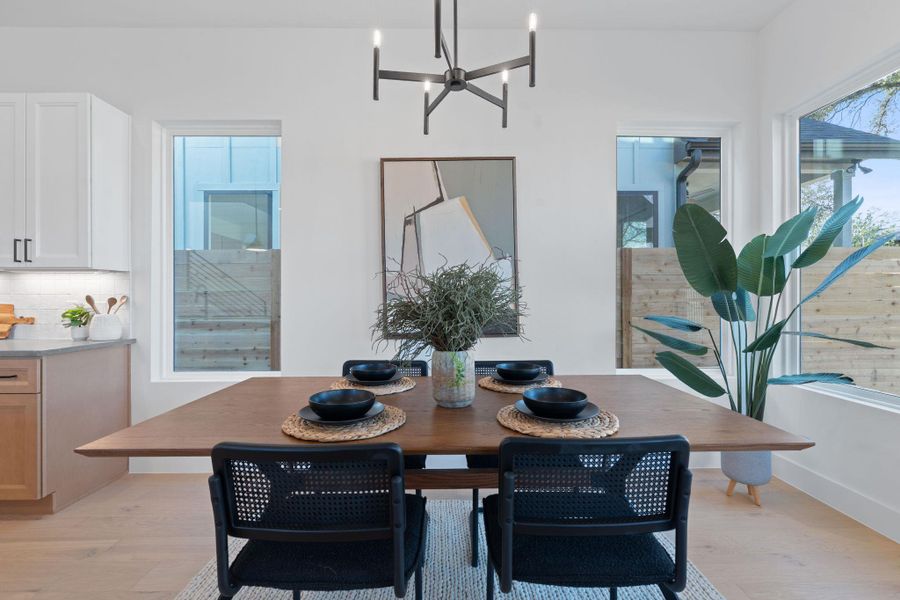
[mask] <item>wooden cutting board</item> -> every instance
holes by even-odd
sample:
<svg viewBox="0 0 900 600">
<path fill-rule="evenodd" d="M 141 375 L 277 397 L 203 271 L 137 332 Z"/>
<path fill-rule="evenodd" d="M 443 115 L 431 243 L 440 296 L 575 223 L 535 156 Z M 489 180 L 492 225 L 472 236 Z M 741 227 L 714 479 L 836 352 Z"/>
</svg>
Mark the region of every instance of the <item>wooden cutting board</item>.
<svg viewBox="0 0 900 600">
<path fill-rule="evenodd" d="M 19 324 L 34 324 L 36 318 L 32 317 L 15 317 L 14 304 L 0 304 L 0 339 L 7 339 L 14 325 Z"/>
</svg>

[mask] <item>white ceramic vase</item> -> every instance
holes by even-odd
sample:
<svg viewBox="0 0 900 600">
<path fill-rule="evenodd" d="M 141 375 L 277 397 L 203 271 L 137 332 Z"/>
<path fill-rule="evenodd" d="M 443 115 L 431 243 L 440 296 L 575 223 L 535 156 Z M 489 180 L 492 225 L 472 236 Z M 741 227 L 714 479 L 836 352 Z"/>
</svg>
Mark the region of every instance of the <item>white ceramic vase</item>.
<svg viewBox="0 0 900 600">
<path fill-rule="evenodd" d="M 475 397 L 476 386 L 474 364 L 474 357 L 468 352 L 433 351 L 432 356 L 432 373 L 433 397 L 439 406 L 447 408 L 461 408 L 471 405 Z"/>
<path fill-rule="evenodd" d="M 91 320 L 89 330 L 89 336 L 92 341 L 104 341 L 117 340 L 122 337 L 123 329 L 122 324 L 117 315 L 111 314 L 95 314 Z"/>
</svg>

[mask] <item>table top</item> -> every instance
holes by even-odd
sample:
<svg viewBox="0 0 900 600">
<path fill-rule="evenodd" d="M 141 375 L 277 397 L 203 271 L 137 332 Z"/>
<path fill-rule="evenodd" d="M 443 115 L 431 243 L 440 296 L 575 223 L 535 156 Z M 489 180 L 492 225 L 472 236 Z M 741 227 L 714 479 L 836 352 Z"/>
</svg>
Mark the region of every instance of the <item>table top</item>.
<svg viewBox="0 0 900 600">
<path fill-rule="evenodd" d="M 213 446 L 222 441 L 271 444 L 322 444 L 297 440 L 282 433 L 281 425 L 286 417 L 303 407 L 312 393 L 328 389 L 337 377 L 267 377 L 249 379 L 80 447 L 75 451 L 82 455 L 107 457 L 202 456 L 209 455 Z M 639 375 L 590 375 L 586 376 L 557 376 L 564 386 L 584 391 L 593 402 L 617 415 L 621 423 L 617 437 L 631 437 L 682 434 L 689 440 L 693 451 L 799 450 L 813 446 L 813 442 Z M 439 408 L 432 398 L 431 377 L 416 378 L 416 387 L 404 393 L 378 397 L 380 401 L 400 407 L 407 413 L 407 422 L 398 429 L 374 439 L 340 443 L 350 444 L 392 442 L 399 444 L 406 453 L 439 455 L 496 454 L 499 443 L 506 437 L 521 435 L 503 427 L 496 420 L 497 411 L 520 397 L 477 388 L 476 399 L 470 407 L 459 409 Z"/>
</svg>

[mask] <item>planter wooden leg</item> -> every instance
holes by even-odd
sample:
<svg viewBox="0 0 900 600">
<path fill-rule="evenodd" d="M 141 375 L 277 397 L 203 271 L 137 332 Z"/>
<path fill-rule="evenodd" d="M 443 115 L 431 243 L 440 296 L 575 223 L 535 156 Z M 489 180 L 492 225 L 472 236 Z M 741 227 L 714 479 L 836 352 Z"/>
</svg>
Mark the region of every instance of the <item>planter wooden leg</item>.
<svg viewBox="0 0 900 600">
<path fill-rule="evenodd" d="M 748 492 L 753 498 L 754 502 L 757 506 L 761 506 L 761 504 L 758 492 L 758 488 L 755 486 L 747 485 Z"/>
<path fill-rule="evenodd" d="M 733 495 L 735 487 L 737 483 L 736 481 L 732 479 L 729 482 L 726 494 L 729 497 Z"/>
</svg>

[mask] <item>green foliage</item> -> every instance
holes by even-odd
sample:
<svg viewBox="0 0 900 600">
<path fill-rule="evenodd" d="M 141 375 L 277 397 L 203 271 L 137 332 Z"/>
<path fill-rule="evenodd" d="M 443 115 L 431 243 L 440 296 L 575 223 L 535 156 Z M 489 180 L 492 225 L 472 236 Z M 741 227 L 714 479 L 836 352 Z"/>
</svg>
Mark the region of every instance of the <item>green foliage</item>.
<svg viewBox="0 0 900 600">
<path fill-rule="evenodd" d="M 706 328 L 702 325 L 681 317 L 671 316 L 666 316 L 651 315 L 643 317 L 644 319 L 662 324 L 670 328 L 682 331 L 691 332 L 698 332 Z"/>
<path fill-rule="evenodd" d="M 376 343 L 385 345 L 392 339 L 398 340 L 396 359 L 412 360 L 428 348 L 439 351 L 459 352 L 472 350 L 488 325 L 494 330 L 522 337 L 523 333 L 519 324 L 524 308 L 520 290 L 492 264 L 465 264 L 450 266 L 445 265 L 430 273 L 410 272 L 391 273 L 393 282 L 386 302 L 379 307 L 371 332 Z"/>
<path fill-rule="evenodd" d="M 734 292 L 723 291 L 714 293 L 710 299 L 714 308 L 719 316 L 726 321 L 731 322 L 756 321 L 756 317 L 749 294 L 747 291 L 740 287 Z"/>
<path fill-rule="evenodd" d="M 738 282 L 741 287 L 757 296 L 771 296 L 782 293 L 786 281 L 784 256 L 765 257 L 766 249 L 770 242 L 771 237 L 761 234 L 750 241 L 741 251 L 737 260 L 738 270 Z"/>
<path fill-rule="evenodd" d="M 638 330 L 669 347 L 696 356 L 701 356 L 706 355 L 709 349 L 705 346 L 654 331 L 650 330 L 634 325 L 632 327 Z"/>
<path fill-rule="evenodd" d="M 727 232 L 715 217 L 698 205 L 688 204 L 678 209 L 674 218 L 673 235 L 678 258 L 683 272 L 689 284 L 702 296 L 709 297 L 718 291 L 735 291 L 737 284 L 737 268 L 734 250 L 726 238 Z"/>
<path fill-rule="evenodd" d="M 802 332 L 785 331 L 782 335 L 791 335 L 821 339 L 845 343 L 865 348 L 889 349 L 893 349 L 895 348 L 885 346 L 877 345 L 870 342 L 859 340 L 844 338 L 829 336 L 825 334 L 814 332 L 800 331 Z"/>
<path fill-rule="evenodd" d="M 692 363 L 672 352 L 666 351 L 655 354 L 658 362 L 687 386 L 701 394 L 710 397 L 718 397 L 726 394 L 726 390 Z"/>
<path fill-rule="evenodd" d="M 82 327 L 88 325 L 92 317 L 92 312 L 83 305 L 75 305 L 75 306 L 63 312 L 61 316 L 63 323 L 63 327 L 69 328 L 72 327 Z"/>
<path fill-rule="evenodd" d="M 733 390 L 726 375 L 727 371 L 715 339 L 707 328 L 681 317 L 653 315 L 645 318 L 676 330 L 687 332 L 707 331 L 725 388 L 686 359 L 671 351 L 656 353 L 658 362 L 681 381 L 699 393 L 712 397 L 727 394 L 733 409 L 757 419 L 763 420 L 768 385 L 786 385 L 818 382 L 852 385 L 852 378 L 836 373 L 806 373 L 770 378 L 771 365 L 782 335 L 797 335 L 852 344 L 864 348 L 885 348 L 865 341 L 833 337 L 813 332 L 785 332 L 785 328 L 801 305 L 823 293 L 853 267 L 876 250 L 898 237 L 895 233 L 883 235 L 846 258 L 812 291 L 791 310 L 781 304 L 782 294 L 792 271 L 817 263 L 823 257 L 862 203 L 861 199 L 840 209 L 815 231 L 816 208 L 806 210 L 780 226 L 772 236 L 760 235 L 750 240 L 736 260 L 732 247 L 724 239 L 726 232 L 712 216 L 698 206 L 688 205 L 679 208 L 675 216 L 674 237 L 680 264 L 687 280 L 696 291 L 709 298 L 718 314 L 729 324 L 725 331 L 734 350 L 734 376 L 737 383 Z M 698 344 L 631 325 L 671 348 L 692 355 L 703 355 L 708 348 Z M 815 238 L 793 263 L 791 271 L 786 272 L 784 256 L 796 250 L 810 237 L 812 231 Z M 766 298 L 765 315 L 760 312 L 762 298 Z M 753 311 L 751 294 L 756 296 L 757 308 Z"/>
</svg>

